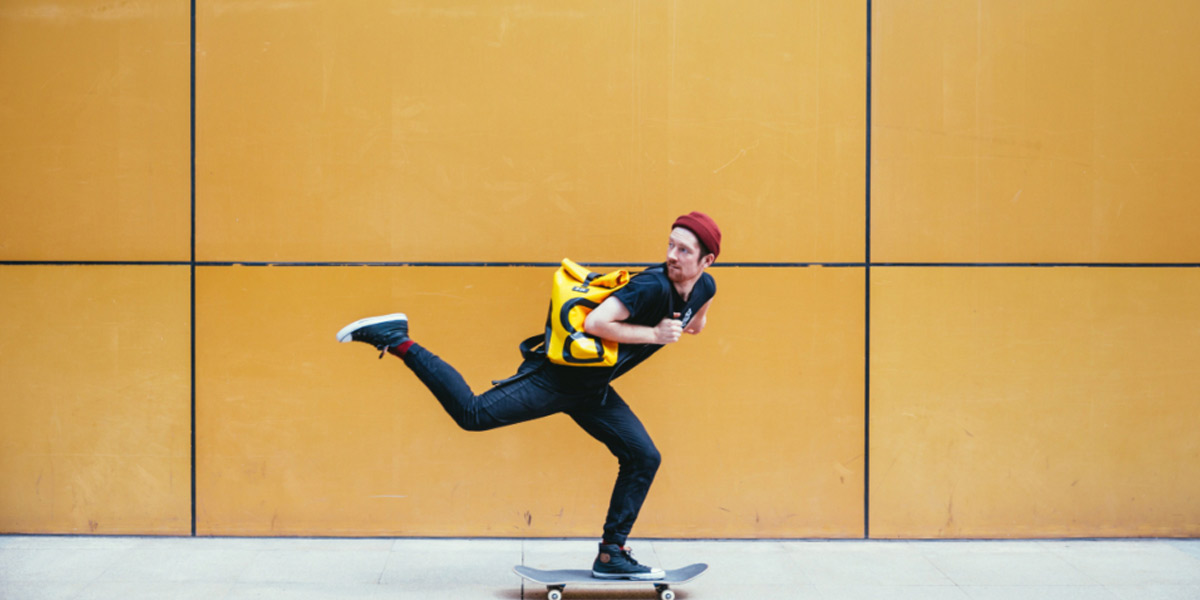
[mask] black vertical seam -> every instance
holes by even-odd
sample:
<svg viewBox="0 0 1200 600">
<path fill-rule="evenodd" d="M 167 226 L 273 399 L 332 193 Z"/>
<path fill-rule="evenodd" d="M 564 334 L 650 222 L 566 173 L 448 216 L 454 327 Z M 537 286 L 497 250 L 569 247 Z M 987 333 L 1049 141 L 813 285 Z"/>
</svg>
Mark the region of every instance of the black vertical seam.
<svg viewBox="0 0 1200 600">
<path fill-rule="evenodd" d="M 872 0 L 866 0 L 866 95 L 865 160 L 865 251 L 864 286 L 865 290 L 864 321 L 864 484 L 863 511 L 863 539 L 870 539 L 870 369 L 871 305 L 871 165 L 872 99 L 872 46 L 873 26 L 872 15 L 873 9 Z"/>
<path fill-rule="evenodd" d="M 190 103 L 189 107 L 190 117 L 189 143 L 190 147 L 190 297 L 190 327 L 191 331 L 190 364 L 191 391 L 190 396 L 190 425 L 191 535 L 196 536 L 197 515 L 196 470 L 197 463 L 196 448 L 196 0 L 190 0 Z"/>
</svg>

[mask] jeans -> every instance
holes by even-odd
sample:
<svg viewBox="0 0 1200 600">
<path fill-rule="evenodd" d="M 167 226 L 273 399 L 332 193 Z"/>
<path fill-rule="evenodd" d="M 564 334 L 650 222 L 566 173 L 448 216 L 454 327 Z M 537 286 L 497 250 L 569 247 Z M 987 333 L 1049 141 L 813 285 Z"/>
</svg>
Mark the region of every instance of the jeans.
<svg viewBox="0 0 1200 600">
<path fill-rule="evenodd" d="M 623 546 L 640 511 L 661 461 L 661 456 L 638 418 L 613 389 L 570 389 L 546 375 L 544 370 L 525 364 L 517 376 L 501 382 L 481 395 L 475 395 L 459 373 L 454 368 L 426 349 L 414 343 L 404 357 L 404 362 L 428 388 L 458 425 L 467 431 L 483 431 L 536 419 L 561 412 L 567 414 L 584 430 L 607 447 L 619 462 L 619 471 L 613 490 L 603 531 L 604 542 Z"/>
</svg>

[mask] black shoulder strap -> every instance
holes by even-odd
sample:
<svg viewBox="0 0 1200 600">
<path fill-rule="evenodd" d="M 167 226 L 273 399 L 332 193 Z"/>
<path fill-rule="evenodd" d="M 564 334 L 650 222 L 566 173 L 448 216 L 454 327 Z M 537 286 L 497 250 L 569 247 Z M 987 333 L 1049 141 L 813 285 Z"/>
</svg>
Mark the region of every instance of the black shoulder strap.
<svg viewBox="0 0 1200 600">
<path fill-rule="evenodd" d="M 663 269 L 664 273 L 664 277 L 663 279 L 665 287 L 665 292 L 668 299 L 668 314 L 673 317 L 675 313 L 674 299 L 675 295 L 672 283 L 666 273 L 665 263 Z"/>
<path fill-rule="evenodd" d="M 546 353 L 545 344 L 546 335 L 542 333 L 530 337 L 522 341 L 519 346 L 523 358 L 527 360 L 539 357 L 544 357 Z"/>
<path fill-rule="evenodd" d="M 551 334 L 551 326 L 550 321 L 553 304 L 551 303 L 548 307 L 544 332 L 530 337 L 522 341 L 519 346 L 522 357 L 526 360 L 545 357 Z"/>
<path fill-rule="evenodd" d="M 667 299 L 668 308 L 667 315 L 672 317 L 675 313 L 674 300 L 674 295 L 671 282 L 667 273 L 666 262 L 649 268 L 642 272 L 653 270 L 661 270 L 663 276 L 661 280 L 662 281 L 663 291 Z"/>
</svg>

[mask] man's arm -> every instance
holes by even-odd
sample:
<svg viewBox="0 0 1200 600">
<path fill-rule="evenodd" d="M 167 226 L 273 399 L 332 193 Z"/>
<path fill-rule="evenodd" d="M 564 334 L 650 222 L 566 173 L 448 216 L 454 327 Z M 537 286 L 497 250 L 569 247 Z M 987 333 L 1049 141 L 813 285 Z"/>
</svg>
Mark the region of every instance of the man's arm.
<svg viewBox="0 0 1200 600">
<path fill-rule="evenodd" d="M 706 313 L 712 303 L 712 299 L 711 299 L 703 305 L 690 321 L 688 327 L 682 332 L 694 335 L 701 333 L 706 324 Z"/>
<path fill-rule="evenodd" d="M 678 341 L 683 331 L 682 324 L 676 312 L 675 318 L 664 318 L 657 326 L 651 327 L 627 323 L 623 322 L 630 317 L 630 312 L 620 300 L 611 295 L 587 316 L 584 325 L 585 332 L 603 339 L 628 344 L 653 344 L 664 345 Z"/>
</svg>

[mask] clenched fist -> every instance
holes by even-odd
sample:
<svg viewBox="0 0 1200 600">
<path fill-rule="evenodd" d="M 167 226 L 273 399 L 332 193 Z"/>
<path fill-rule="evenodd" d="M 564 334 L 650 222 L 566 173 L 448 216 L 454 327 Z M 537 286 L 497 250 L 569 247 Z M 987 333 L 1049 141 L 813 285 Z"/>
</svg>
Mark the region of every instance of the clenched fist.
<svg viewBox="0 0 1200 600">
<path fill-rule="evenodd" d="M 683 327 L 679 313 L 674 313 L 672 318 L 664 318 L 654 329 L 655 344 L 664 345 L 676 342 L 679 340 L 683 332 Z"/>
</svg>

